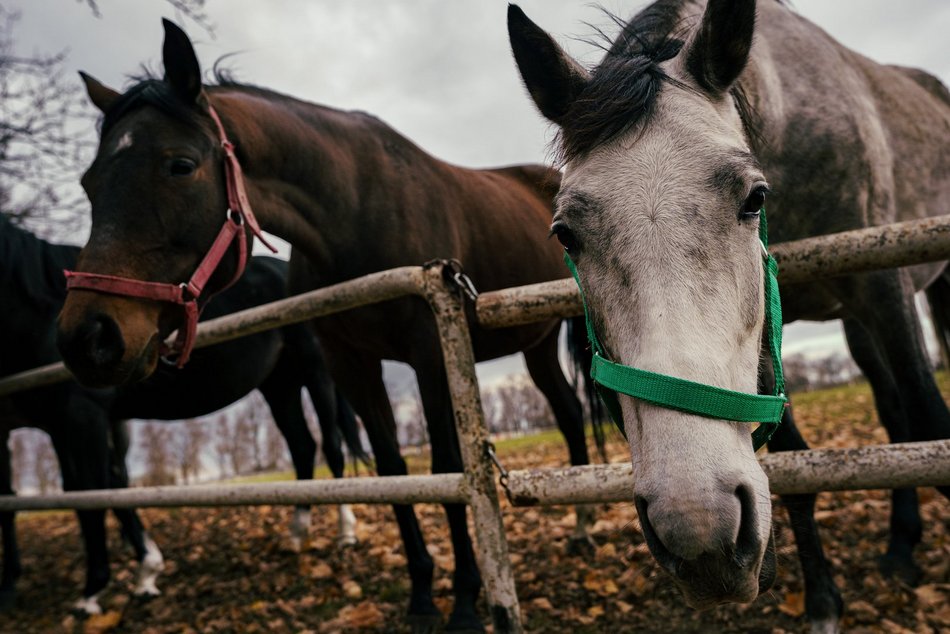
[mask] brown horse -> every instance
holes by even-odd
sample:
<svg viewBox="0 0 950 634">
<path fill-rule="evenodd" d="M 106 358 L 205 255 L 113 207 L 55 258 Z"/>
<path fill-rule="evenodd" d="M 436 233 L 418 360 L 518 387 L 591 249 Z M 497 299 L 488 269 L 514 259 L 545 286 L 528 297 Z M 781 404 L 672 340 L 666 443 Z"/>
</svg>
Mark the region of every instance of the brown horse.
<svg viewBox="0 0 950 634">
<path fill-rule="evenodd" d="M 509 31 L 515 56 L 529 92 L 542 113 L 561 128 L 558 149 L 566 167 L 553 228 L 577 267 L 599 335 L 617 362 L 735 390 L 755 391 L 760 365 L 763 307 L 760 214 L 768 195 L 770 239 L 782 241 L 944 213 L 950 208 L 950 95 L 938 80 L 920 71 L 877 64 L 844 47 L 779 2 L 746 0 L 659 0 L 625 23 L 596 69 L 585 70 L 515 6 L 509 9 Z M 755 567 L 737 556 L 752 549 L 762 558 L 768 529 L 768 495 L 744 425 L 695 417 L 619 396 L 634 461 L 636 503 L 649 547 L 695 605 L 752 598 L 765 587 Z M 933 264 L 782 287 L 784 321 L 843 318 L 852 353 L 871 383 L 882 421 L 894 442 L 950 437 L 950 414 L 934 382 L 913 303 L 914 292 L 933 282 L 946 264 Z M 815 630 L 835 630 L 841 603 L 822 553 L 812 515 L 815 495 L 786 497 L 805 569 L 808 615 Z M 921 535 L 914 490 L 895 492 L 894 533 L 884 566 L 913 567 L 911 552 Z M 787 411 L 784 423 L 769 445 L 771 450 L 806 448 Z"/>
<path fill-rule="evenodd" d="M 263 228 L 288 240 L 293 246 L 291 289 L 298 293 L 393 267 L 422 264 L 433 258 L 457 258 L 480 291 L 563 278 L 566 273 L 557 242 L 546 239 L 559 172 L 539 165 L 474 171 L 439 162 L 373 116 L 313 105 L 260 88 L 219 80 L 220 86 L 202 87 L 198 62 L 187 35 L 166 20 L 164 51 L 165 80 L 145 79 L 121 95 L 84 75 L 90 99 L 104 114 L 98 154 L 81 181 L 92 203 L 92 231 L 76 270 L 172 284 L 187 280 L 219 230 L 227 207 L 221 148 L 209 108 L 218 113 L 243 165 L 249 201 Z M 381 359 L 405 361 L 416 370 L 432 447 L 433 472 L 461 471 L 462 465 L 434 318 L 423 299 L 405 298 L 319 320 L 315 324 L 337 382 L 364 422 L 381 476 L 407 473 L 396 442 L 394 419 L 381 376 Z M 67 365 L 87 384 L 120 384 L 150 375 L 159 359 L 159 343 L 180 324 L 178 308 L 170 304 L 73 289 L 60 316 L 59 344 Z M 557 357 L 558 322 L 550 322 L 498 331 L 472 330 L 474 349 L 479 361 L 523 350 L 530 375 L 549 401 L 569 445 L 571 464 L 588 463 L 580 403 L 562 372 Z M 481 583 L 467 529 L 464 505 L 446 505 L 455 555 L 453 629 L 483 629 L 474 607 Z M 433 566 L 411 506 L 394 506 L 406 551 L 412 587 L 408 613 L 424 628 L 441 619 L 431 596 Z M 229 280 L 238 260 L 232 249 L 208 284 L 212 291 Z"/>
</svg>

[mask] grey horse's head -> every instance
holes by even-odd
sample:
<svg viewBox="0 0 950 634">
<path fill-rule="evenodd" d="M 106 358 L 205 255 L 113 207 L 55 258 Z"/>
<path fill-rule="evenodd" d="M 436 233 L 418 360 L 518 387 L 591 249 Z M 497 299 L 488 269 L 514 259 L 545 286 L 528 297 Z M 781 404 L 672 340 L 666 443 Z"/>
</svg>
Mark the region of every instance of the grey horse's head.
<svg viewBox="0 0 950 634">
<path fill-rule="evenodd" d="M 766 176 L 752 154 L 734 88 L 751 54 L 756 4 L 750 0 L 712 0 L 704 10 L 697 4 L 661 1 L 644 10 L 627 24 L 598 67 L 589 72 L 566 54 L 553 39 L 515 7 L 509 9 L 509 31 L 514 54 L 528 90 L 543 115 L 560 127 L 558 146 L 565 173 L 551 229 L 576 265 L 597 333 L 609 356 L 618 363 L 736 391 L 756 393 L 764 313 L 763 264 L 758 234 L 760 214 L 768 191 Z M 692 605 L 703 608 L 723 602 L 753 600 L 774 578 L 774 554 L 770 546 L 771 506 L 767 479 L 754 455 L 749 425 L 700 417 L 619 395 L 633 460 L 635 498 L 646 539 L 657 561 L 672 574 Z"/>
</svg>

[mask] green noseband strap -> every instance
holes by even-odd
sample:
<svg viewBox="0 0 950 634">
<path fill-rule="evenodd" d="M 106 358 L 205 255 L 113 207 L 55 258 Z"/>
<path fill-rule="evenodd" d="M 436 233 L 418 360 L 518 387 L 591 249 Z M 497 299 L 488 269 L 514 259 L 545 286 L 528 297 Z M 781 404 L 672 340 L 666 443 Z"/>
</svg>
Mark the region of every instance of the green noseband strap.
<svg viewBox="0 0 950 634">
<path fill-rule="evenodd" d="M 741 422 L 760 422 L 759 426 L 752 433 L 754 449 L 758 449 L 768 441 L 781 421 L 787 402 L 784 392 L 784 379 L 781 362 L 782 317 L 777 277 L 778 265 L 767 249 L 767 228 L 764 208 L 761 212 L 759 230 L 764 259 L 765 319 L 766 336 L 772 361 L 775 383 L 774 395 L 747 394 L 622 365 L 609 360 L 595 332 L 576 266 L 571 258 L 565 252 L 565 261 L 578 286 L 584 306 L 588 338 L 592 346 L 593 356 L 591 376 L 611 417 L 625 435 L 617 394 L 621 393 L 662 407 L 711 418 Z"/>
</svg>

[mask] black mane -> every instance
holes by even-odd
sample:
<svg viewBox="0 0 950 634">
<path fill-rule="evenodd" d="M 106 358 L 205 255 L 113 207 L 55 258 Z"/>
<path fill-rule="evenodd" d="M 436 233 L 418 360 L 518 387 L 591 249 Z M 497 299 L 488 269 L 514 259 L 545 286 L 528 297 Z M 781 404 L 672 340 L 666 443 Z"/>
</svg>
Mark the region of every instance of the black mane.
<svg viewBox="0 0 950 634">
<path fill-rule="evenodd" d="M 102 137 L 121 119 L 132 111 L 144 106 L 152 106 L 182 122 L 200 128 L 201 121 L 195 108 L 184 103 L 174 92 L 170 85 L 148 69 L 144 69 L 142 74 L 131 78 L 135 83 L 117 98 L 103 117 L 101 128 Z M 235 81 L 229 71 L 219 68 L 216 62 L 213 71 L 213 84 L 205 84 L 205 87 L 222 87 L 248 89 L 255 89 Z"/>
<path fill-rule="evenodd" d="M 74 269 L 80 248 L 75 246 L 52 244 L 41 239 L 24 229 L 17 226 L 4 214 L 0 213 L 0 289 L 5 292 L 14 288 L 24 297 L 36 302 L 54 306 L 62 304 L 66 291 L 63 269 Z M 10 297 L 3 297 L 2 302 L 13 304 Z"/>
<path fill-rule="evenodd" d="M 592 72 L 585 88 L 572 104 L 564 118 L 559 135 L 559 158 L 563 161 L 574 159 L 634 128 L 648 123 L 664 83 L 671 83 L 688 90 L 693 89 L 669 76 L 660 68 L 660 64 L 678 55 L 695 24 L 685 21 L 680 13 L 689 0 L 659 0 L 626 22 L 612 14 L 606 13 L 622 30 L 613 40 L 598 29 L 599 34 L 608 42 L 604 58 Z M 730 91 L 752 147 L 760 145 L 759 121 L 739 82 Z"/>
<path fill-rule="evenodd" d="M 190 125 L 199 126 L 198 119 L 194 110 L 183 103 L 174 93 L 170 86 L 164 81 L 147 75 L 118 97 L 105 114 L 102 122 L 101 133 L 103 137 L 116 123 L 130 112 L 144 106 L 153 106 L 175 118 Z"/>
<path fill-rule="evenodd" d="M 660 0 L 643 10 L 628 22 L 609 14 L 611 19 L 621 27 L 621 32 L 610 45 L 602 61 L 593 71 L 584 89 L 571 105 L 562 123 L 560 135 L 560 151 L 562 160 L 568 160 L 587 153 L 595 147 L 613 139 L 634 127 L 649 120 L 664 81 L 675 81 L 660 68 L 660 64 L 676 56 L 685 42 L 680 36 L 680 10 L 685 0 Z"/>
</svg>

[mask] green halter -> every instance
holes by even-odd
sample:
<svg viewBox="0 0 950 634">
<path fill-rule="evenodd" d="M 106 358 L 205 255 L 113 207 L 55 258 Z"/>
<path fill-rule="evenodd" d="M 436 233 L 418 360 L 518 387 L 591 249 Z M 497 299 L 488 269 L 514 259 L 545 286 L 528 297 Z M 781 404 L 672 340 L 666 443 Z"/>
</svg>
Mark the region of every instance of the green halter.
<svg viewBox="0 0 950 634">
<path fill-rule="evenodd" d="M 761 210 L 759 234 L 764 260 L 765 313 L 765 326 L 775 379 L 774 396 L 738 392 L 618 364 L 609 360 L 595 333 L 589 310 L 577 270 L 572 259 L 565 253 L 564 259 L 578 286 L 584 307 L 588 338 L 592 346 L 593 356 L 591 376 L 611 417 L 625 436 L 621 411 L 617 397 L 617 392 L 663 407 L 711 418 L 741 422 L 758 422 L 762 424 L 752 432 L 754 450 L 758 449 L 767 442 L 779 425 L 787 403 L 781 359 L 782 315 L 777 278 L 777 263 L 767 250 L 767 228 L 765 210 Z"/>
</svg>

